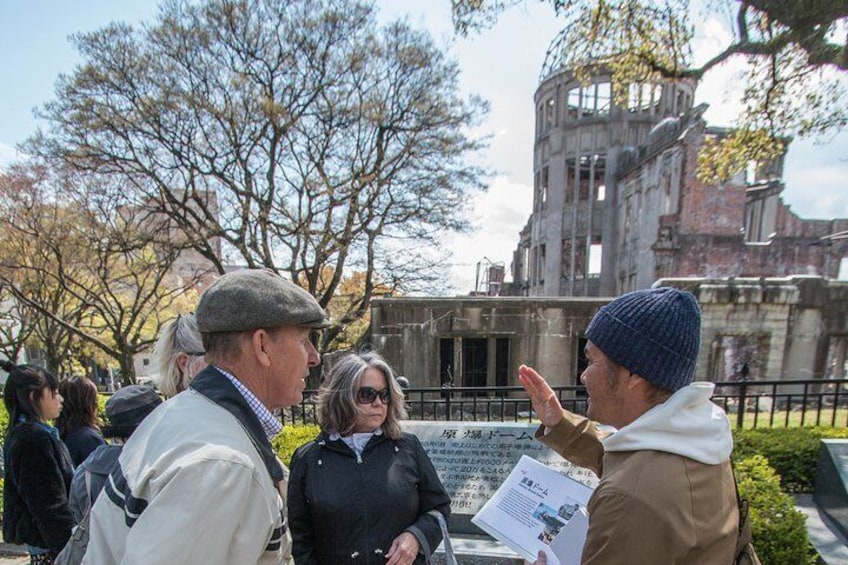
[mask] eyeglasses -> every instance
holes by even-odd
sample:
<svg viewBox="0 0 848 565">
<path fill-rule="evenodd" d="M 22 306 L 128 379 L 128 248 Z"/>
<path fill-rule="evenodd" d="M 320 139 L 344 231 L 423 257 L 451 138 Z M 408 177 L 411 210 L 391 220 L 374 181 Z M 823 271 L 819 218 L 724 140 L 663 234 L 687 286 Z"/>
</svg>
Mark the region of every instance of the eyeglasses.
<svg viewBox="0 0 848 565">
<path fill-rule="evenodd" d="M 390 397 L 390 392 L 388 388 L 386 388 L 379 390 L 369 386 L 363 386 L 358 389 L 356 399 L 359 404 L 372 404 L 375 399 L 379 397 L 381 403 L 385 405 L 389 403 Z"/>
</svg>

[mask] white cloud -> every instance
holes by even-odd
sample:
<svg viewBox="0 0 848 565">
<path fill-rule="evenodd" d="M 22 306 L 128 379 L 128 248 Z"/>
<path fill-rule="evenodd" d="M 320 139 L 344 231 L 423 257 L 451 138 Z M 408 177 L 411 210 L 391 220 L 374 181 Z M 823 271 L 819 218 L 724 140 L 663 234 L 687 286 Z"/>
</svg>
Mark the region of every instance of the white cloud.
<svg viewBox="0 0 848 565">
<path fill-rule="evenodd" d="M 723 126 L 731 125 L 739 111 L 744 90 L 745 63 L 742 58 L 731 58 L 726 62 L 711 69 L 699 84 L 696 91 L 696 103 L 707 102 L 710 106 L 704 117 L 710 125 Z M 702 65 L 723 50 L 733 39 L 729 28 L 714 15 L 696 28 L 696 34 L 693 40 L 694 64 Z"/>
<path fill-rule="evenodd" d="M 692 42 L 694 61 L 694 65 L 701 65 L 724 50 L 725 46 L 733 40 L 733 35 L 727 23 L 721 21 L 719 17 L 715 14 L 710 14 L 702 23 L 696 24 L 695 34 Z"/>
<path fill-rule="evenodd" d="M 477 263 L 486 259 L 493 263 L 503 263 L 508 275 L 513 253 L 517 246 L 519 233 L 526 223 L 531 211 L 532 201 L 532 187 L 511 181 L 508 177 L 499 176 L 494 178 L 488 192 L 476 196 L 469 207 L 472 215 L 470 221 L 478 228 L 474 233 L 466 235 L 452 235 L 445 237 L 444 244 L 452 253 L 450 269 L 450 279 L 455 291 L 460 294 L 466 294 L 474 289 Z"/>
<path fill-rule="evenodd" d="M 797 140 L 790 144 L 786 160 L 784 177 L 786 188 L 783 194 L 784 202 L 791 206 L 794 212 L 805 219 L 817 219 L 848 218 L 848 167 L 846 163 L 848 159 L 848 133 L 843 133 L 826 145 L 820 145 L 808 140 Z"/>
</svg>

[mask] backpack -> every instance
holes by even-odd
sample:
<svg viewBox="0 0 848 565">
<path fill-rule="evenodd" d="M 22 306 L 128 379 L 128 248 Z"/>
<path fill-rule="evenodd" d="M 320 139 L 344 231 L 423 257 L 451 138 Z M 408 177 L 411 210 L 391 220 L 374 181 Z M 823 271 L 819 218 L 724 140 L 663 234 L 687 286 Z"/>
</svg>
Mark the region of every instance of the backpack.
<svg viewBox="0 0 848 565">
<path fill-rule="evenodd" d="M 86 469 L 85 476 L 86 490 L 88 494 L 90 503 L 88 510 L 83 517 L 79 524 L 74 527 L 70 537 L 64 548 L 57 556 L 54 561 L 54 565 L 80 565 L 85 554 L 89 540 L 89 534 L 91 507 L 93 504 L 93 499 L 91 489 L 91 473 Z"/>
<path fill-rule="evenodd" d="M 71 536 L 63 549 L 54 560 L 54 565 L 81 565 L 89 540 L 90 509 L 78 525 L 73 528 Z"/>
<path fill-rule="evenodd" d="M 749 501 L 740 497 L 738 487 L 735 476 L 735 471 L 733 471 L 733 475 L 739 513 L 739 520 L 737 542 L 735 551 L 733 565 L 762 565 L 757 555 L 752 542 L 752 535 L 749 514 Z"/>
</svg>

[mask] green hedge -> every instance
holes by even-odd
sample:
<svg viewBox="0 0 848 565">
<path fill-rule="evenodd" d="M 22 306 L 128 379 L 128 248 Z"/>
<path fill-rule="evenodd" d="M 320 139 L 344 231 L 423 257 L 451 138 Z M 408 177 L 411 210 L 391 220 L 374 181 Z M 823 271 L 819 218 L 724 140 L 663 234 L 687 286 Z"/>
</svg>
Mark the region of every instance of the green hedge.
<svg viewBox="0 0 848 565">
<path fill-rule="evenodd" d="M 286 425 L 281 433 L 272 440 L 272 446 L 277 454 L 287 467 L 290 463 L 291 457 L 296 449 L 300 446 L 314 439 L 320 431 L 318 425 L 302 425 L 296 426 Z"/>
<path fill-rule="evenodd" d="M 6 434 L 8 428 L 9 420 L 9 416 L 4 404 L 0 410 L 0 442 L 5 442 Z"/>
<path fill-rule="evenodd" d="M 735 445 L 733 455 L 734 461 L 741 461 L 754 455 L 763 455 L 780 477 L 782 491 L 789 493 L 799 493 L 812 492 L 814 488 L 820 441 L 824 438 L 848 438 L 848 428 L 815 427 L 781 428 L 741 430 L 734 430 Z"/>
<path fill-rule="evenodd" d="M 780 489 L 780 479 L 765 457 L 759 454 L 736 461 L 735 468 L 740 495 L 748 500 L 754 547 L 763 564 L 815 564 L 817 560 L 817 553 L 808 540 L 805 525 L 805 516 L 794 508 L 794 500 Z"/>
</svg>

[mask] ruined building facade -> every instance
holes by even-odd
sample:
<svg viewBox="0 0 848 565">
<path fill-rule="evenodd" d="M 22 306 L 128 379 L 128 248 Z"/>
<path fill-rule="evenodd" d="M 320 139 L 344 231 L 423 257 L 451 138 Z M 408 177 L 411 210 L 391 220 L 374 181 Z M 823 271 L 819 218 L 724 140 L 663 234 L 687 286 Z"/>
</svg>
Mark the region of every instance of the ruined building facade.
<svg viewBox="0 0 848 565">
<path fill-rule="evenodd" d="M 803 220 L 782 203 L 782 159 L 753 165 L 723 185 L 706 185 L 696 177 L 697 155 L 706 141 L 727 132 L 707 126 L 702 117 L 706 105 L 693 106 L 695 83 L 689 82 L 631 86 L 626 104 L 614 102 L 609 74 L 600 67 L 585 85 L 568 68 L 546 62 L 543 77 L 535 95 L 536 109 L 533 209 L 513 257 L 511 294 L 527 296 L 612 296 L 648 286 L 662 277 L 731 277 L 809 275 L 837 278 L 848 257 L 848 239 L 827 239 L 827 235 L 848 231 L 848 220 Z"/>
</svg>

